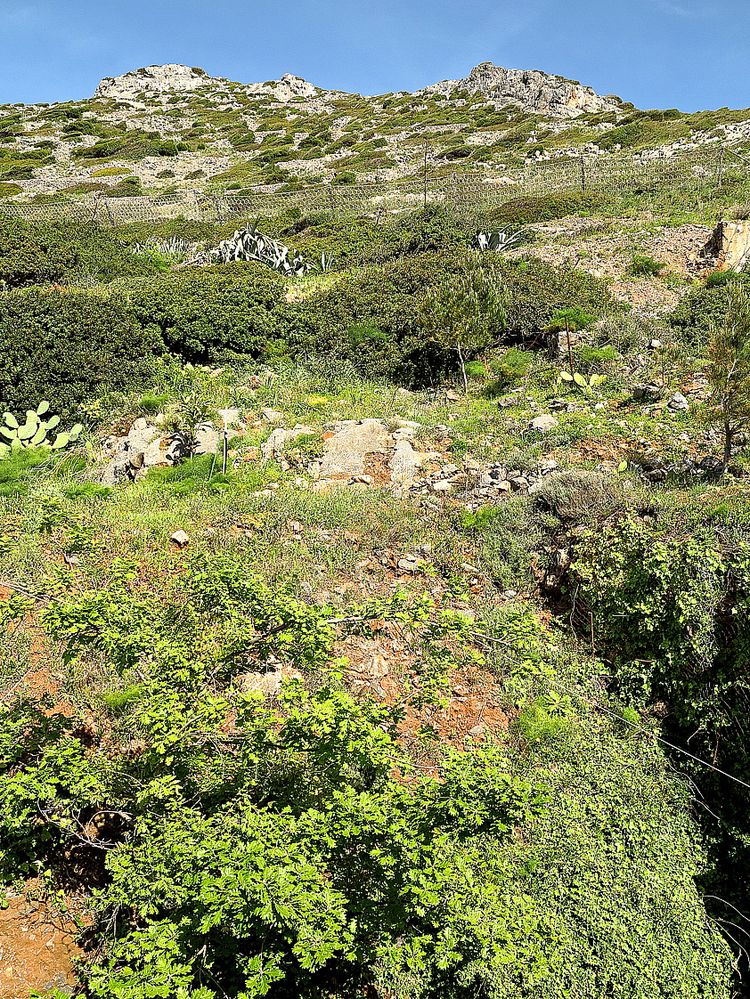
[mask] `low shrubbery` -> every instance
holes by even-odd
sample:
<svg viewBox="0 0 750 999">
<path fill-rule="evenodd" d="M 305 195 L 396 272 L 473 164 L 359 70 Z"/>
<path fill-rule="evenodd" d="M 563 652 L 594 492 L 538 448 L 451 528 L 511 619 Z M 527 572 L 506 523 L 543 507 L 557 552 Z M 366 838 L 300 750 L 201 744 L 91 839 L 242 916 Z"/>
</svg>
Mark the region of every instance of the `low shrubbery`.
<svg viewBox="0 0 750 999">
<path fill-rule="evenodd" d="M 515 198 L 488 212 L 488 221 L 493 225 L 503 227 L 509 225 L 525 225 L 542 222 L 551 221 L 571 215 L 593 211 L 607 202 L 601 193 L 593 192 L 569 191 L 546 195 Z"/>
<path fill-rule="evenodd" d="M 231 265 L 187 269 L 166 274 L 144 281 L 129 283 L 122 293 L 143 335 L 153 340 L 159 339 L 170 352 L 193 362 L 213 362 L 228 354 L 243 354 L 254 358 L 274 356 L 284 350 L 284 328 L 279 317 L 278 308 L 284 297 L 285 281 L 264 265 L 236 263 Z"/>
<path fill-rule="evenodd" d="M 427 291 L 465 268 L 468 251 L 428 253 L 390 261 L 380 267 L 371 267 L 350 276 L 288 308 L 289 338 L 296 352 L 330 354 L 347 357 L 365 374 L 391 377 L 398 381 L 430 383 L 455 364 L 449 351 L 426 339 L 420 317 L 420 302 Z M 576 271 L 556 268 L 535 260 L 508 261 L 491 255 L 481 258 L 481 266 L 493 271 L 497 281 L 508 292 L 503 338 L 533 343 L 542 338 L 552 316 L 562 308 L 577 305 L 598 316 L 616 309 L 602 281 Z M 360 340 L 353 351 L 348 331 L 365 322 L 379 333 L 363 345 Z M 490 331 L 490 341 L 499 337 L 501 330 Z"/>
<path fill-rule="evenodd" d="M 81 402 L 108 388 L 123 389 L 147 380 L 154 358 L 164 350 L 162 341 L 137 323 L 122 300 L 102 293 L 82 290 L 29 289 L 0 296 L 0 396 L 6 408 L 15 411 L 36 407 L 41 399 L 49 399 L 55 411 L 65 416 L 75 411 Z"/>
<path fill-rule="evenodd" d="M 726 275 L 711 277 L 705 285 L 689 293 L 680 303 L 670 317 L 671 326 L 687 344 L 699 350 L 705 344 L 709 331 L 713 325 L 722 323 L 726 317 L 727 307 L 727 299 L 726 290 L 727 284 L 739 283 L 745 285 L 750 285 L 750 276 L 727 271 Z"/>
<path fill-rule="evenodd" d="M 151 274 L 155 269 L 145 260 L 137 257 L 110 232 L 95 225 L 64 223 L 32 224 L 15 219 L 0 220 L 0 289 L 52 283 L 71 284 L 82 282 L 109 281 L 117 277 Z"/>
<path fill-rule="evenodd" d="M 195 556 L 146 583 L 126 558 L 78 583 L 68 575 L 40 616 L 47 636 L 101 685 L 84 707 L 55 707 L 17 695 L 9 700 L 0 737 L 0 855 L 7 880 L 43 870 L 50 885 L 63 882 L 68 869 L 84 869 L 96 883 L 90 957 L 79 969 L 89 995 L 103 999 L 300 997 L 397 996 L 401 999 L 458 999 L 478 993 L 491 999 L 623 995 L 637 999 L 729 996 L 728 950 L 708 920 L 693 879 L 702 859 L 691 834 L 688 791 L 664 766 L 656 746 L 594 715 L 585 696 L 558 695 L 537 621 L 520 606 L 483 627 L 468 615 L 403 592 L 350 608 L 347 617 L 273 587 L 236 556 Z M 451 749 L 423 738 L 417 762 L 403 741 L 403 710 L 348 693 L 333 655 L 336 632 L 357 634 L 362 623 L 394 621 L 418 650 L 413 688 L 432 703 L 480 630 L 502 650 L 489 659 L 510 677 L 521 708 L 506 737 Z M 272 700 L 253 687 L 273 662 L 308 679 L 287 680 Z M 14 625 L 30 612 L 27 601 L 13 597 L 0 603 L 2 622 Z M 69 531 L 86 538 L 85 528 L 57 508 L 56 535 L 67 551 Z"/>
</svg>

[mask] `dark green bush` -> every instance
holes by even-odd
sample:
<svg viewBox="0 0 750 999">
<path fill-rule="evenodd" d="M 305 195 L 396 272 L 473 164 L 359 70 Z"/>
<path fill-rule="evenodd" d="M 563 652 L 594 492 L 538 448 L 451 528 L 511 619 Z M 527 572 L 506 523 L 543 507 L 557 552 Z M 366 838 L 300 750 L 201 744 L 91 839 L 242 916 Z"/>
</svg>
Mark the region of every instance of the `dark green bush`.
<svg viewBox="0 0 750 999">
<path fill-rule="evenodd" d="M 701 288 L 697 289 L 686 296 L 671 315 L 670 322 L 673 328 L 681 334 L 684 341 L 688 346 L 699 347 L 705 340 L 708 332 L 713 324 L 722 322 L 725 317 L 727 308 L 726 283 L 736 281 L 750 284 L 750 276 L 734 274 L 729 278 L 710 282 Z"/>
<path fill-rule="evenodd" d="M 154 271 L 146 260 L 137 258 L 110 232 L 94 224 L 54 223 L 36 224 L 14 219 L 0 221 L 0 287 L 16 288 L 53 282 L 68 284 L 83 280 L 109 281 L 117 277 L 144 275 Z"/>
<path fill-rule="evenodd" d="M 62 291 L 30 289 L 0 295 L 0 396 L 6 408 L 16 411 L 36 406 L 43 399 L 49 400 L 54 410 L 64 416 L 74 412 L 80 403 L 107 388 L 123 389 L 136 385 L 146 377 L 152 366 L 154 357 L 163 351 L 161 340 L 135 323 L 123 299 L 83 290 Z"/>
<path fill-rule="evenodd" d="M 531 352 L 515 347 L 511 347 L 500 357 L 491 362 L 490 367 L 496 380 L 488 387 L 489 394 L 493 395 L 519 384 L 527 375 L 533 362 L 534 356 Z"/>
<path fill-rule="evenodd" d="M 602 194 L 595 192 L 568 191 L 554 194 L 516 198 L 509 201 L 488 213 L 486 223 L 491 226 L 526 225 L 540 222 L 551 221 L 571 215 L 594 211 L 605 203 Z"/>
<path fill-rule="evenodd" d="M 164 274 L 152 279 L 128 283 L 127 298 L 136 320 L 146 336 L 154 341 L 161 340 L 170 351 L 192 362 L 202 363 L 213 362 L 228 354 L 248 354 L 254 357 L 270 356 L 283 351 L 283 327 L 279 320 L 278 308 L 284 297 L 285 281 L 264 265 L 236 263 L 231 265 L 189 269 Z"/>
<path fill-rule="evenodd" d="M 450 352 L 426 342 L 419 323 L 418 305 L 426 289 L 439 283 L 446 275 L 460 271 L 467 254 L 423 254 L 390 261 L 380 266 L 367 268 L 353 275 L 348 275 L 331 287 L 289 308 L 287 313 L 290 341 L 296 353 L 339 357 L 349 359 L 359 372 L 378 377 L 389 376 L 403 382 L 428 382 L 446 369 Z M 378 336 L 360 336 L 356 331 L 363 329 L 378 330 Z"/>
<path fill-rule="evenodd" d="M 544 262 L 530 258 L 525 260 L 503 262 L 502 273 L 511 296 L 511 301 L 508 312 L 508 333 L 517 339 L 535 340 L 541 331 L 547 330 L 555 317 L 568 313 L 583 323 L 583 317 L 588 316 L 590 320 L 622 309 L 610 296 L 606 286 L 602 281 L 586 273 L 569 268 L 557 268 Z"/>
<path fill-rule="evenodd" d="M 453 353 L 426 340 L 419 318 L 419 305 L 427 289 L 440 283 L 449 275 L 460 272 L 472 251 L 427 253 L 395 259 L 344 278 L 335 285 L 287 308 L 290 344 L 297 353 L 348 358 L 360 372 L 377 377 L 390 377 L 405 383 L 430 383 L 454 367 Z M 481 258 L 484 266 L 496 268 L 497 278 L 510 292 L 507 327 L 502 333 L 503 339 L 533 341 L 547 326 L 553 314 L 563 307 L 577 305 L 599 315 L 615 309 L 603 282 L 574 270 L 558 269 L 536 260 L 506 261 L 490 254 Z M 353 344 L 348 332 L 362 323 L 378 330 L 380 335 Z"/>
</svg>

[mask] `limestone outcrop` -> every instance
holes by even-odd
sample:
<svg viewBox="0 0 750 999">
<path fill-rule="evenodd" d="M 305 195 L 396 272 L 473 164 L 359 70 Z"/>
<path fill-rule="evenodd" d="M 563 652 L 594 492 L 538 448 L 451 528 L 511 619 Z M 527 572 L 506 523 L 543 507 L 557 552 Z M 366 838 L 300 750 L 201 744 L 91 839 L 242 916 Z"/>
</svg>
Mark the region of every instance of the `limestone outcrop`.
<svg viewBox="0 0 750 999">
<path fill-rule="evenodd" d="M 623 102 L 615 96 L 602 97 L 592 89 L 577 82 L 536 70 L 519 70 L 500 67 L 490 62 L 483 62 L 474 68 L 466 79 L 448 80 L 425 88 L 418 93 L 440 93 L 447 96 L 461 90 L 480 94 L 500 105 L 516 104 L 525 110 L 553 117 L 568 118 L 587 113 L 597 113 L 620 110 Z"/>
</svg>

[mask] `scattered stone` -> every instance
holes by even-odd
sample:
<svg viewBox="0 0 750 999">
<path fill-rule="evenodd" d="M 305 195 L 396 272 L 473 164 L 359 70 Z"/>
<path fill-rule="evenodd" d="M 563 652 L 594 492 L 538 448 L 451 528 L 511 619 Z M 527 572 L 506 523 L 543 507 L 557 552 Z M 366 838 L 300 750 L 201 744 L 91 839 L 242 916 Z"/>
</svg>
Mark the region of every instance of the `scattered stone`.
<svg viewBox="0 0 750 999">
<path fill-rule="evenodd" d="M 545 414 L 534 418 L 529 423 L 529 429 L 541 433 L 547 433 L 558 427 L 558 421 L 553 415 Z"/>
<path fill-rule="evenodd" d="M 658 385 L 650 384 L 638 384 L 634 386 L 632 394 L 635 401 L 653 403 L 657 402 L 661 398 L 662 392 Z"/>
<path fill-rule="evenodd" d="M 418 571 L 420 561 L 416 555 L 408 555 L 399 559 L 397 563 L 397 568 L 404 572 L 415 573 Z"/>
<path fill-rule="evenodd" d="M 681 393 L 677 391 L 670 399 L 666 407 L 672 412 L 678 412 L 687 411 L 689 408 L 689 403 L 685 396 Z"/>
<path fill-rule="evenodd" d="M 273 424 L 278 424 L 283 420 L 284 414 L 277 410 L 270 408 L 264 408 L 261 412 L 262 418 L 267 422 Z"/>
<path fill-rule="evenodd" d="M 181 529 L 172 534 L 170 540 L 177 548 L 182 549 L 186 548 L 188 546 L 190 539 L 188 535 L 184 530 Z"/>
</svg>

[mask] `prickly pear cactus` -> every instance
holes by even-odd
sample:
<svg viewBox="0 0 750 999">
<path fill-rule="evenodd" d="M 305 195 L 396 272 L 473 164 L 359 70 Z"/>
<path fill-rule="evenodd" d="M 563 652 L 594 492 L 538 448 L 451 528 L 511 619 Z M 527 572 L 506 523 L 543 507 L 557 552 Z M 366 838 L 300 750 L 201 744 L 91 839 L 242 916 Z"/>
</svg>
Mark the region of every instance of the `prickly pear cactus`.
<svg viewBox="0 0 750 999">
<path fill-rule="evenodd" d="M 49 402 L 43 400 L 35 410 L 28 410 L 23 424 L 10 411 L 3 416 L 4 423 L 0 427 L 0 459 L 7 457 L 14 451 L 24 448 L 47 446 L 54 450 L 61 450 L 77 439 L 82 432 L 83 426 L 77 423 L 70 431 L 57 434 L 52 441 L 48 435 L 60 424 L 60 417 L 56 415 L 47 416 L 50 408 Z"/>
</svg>

